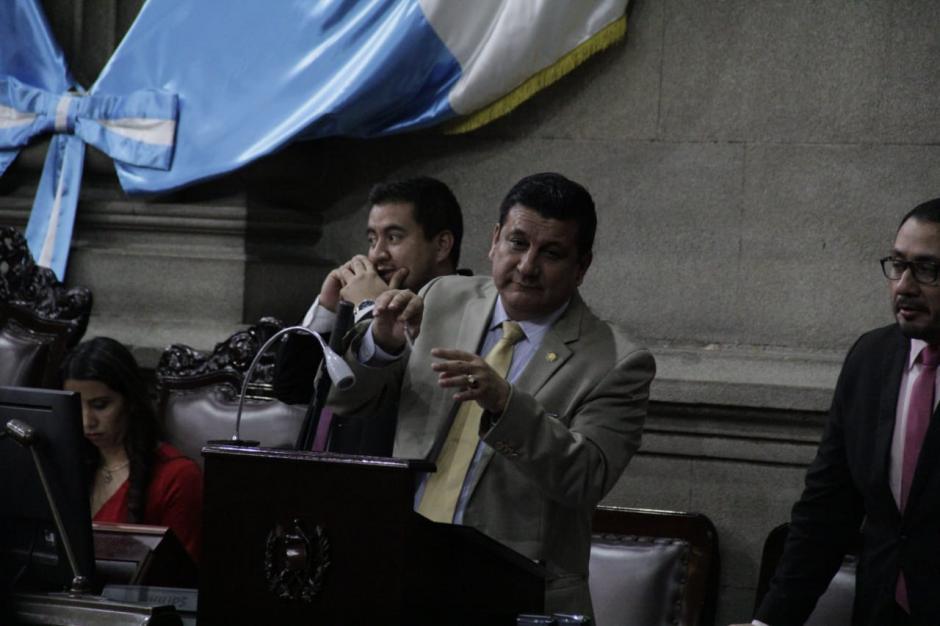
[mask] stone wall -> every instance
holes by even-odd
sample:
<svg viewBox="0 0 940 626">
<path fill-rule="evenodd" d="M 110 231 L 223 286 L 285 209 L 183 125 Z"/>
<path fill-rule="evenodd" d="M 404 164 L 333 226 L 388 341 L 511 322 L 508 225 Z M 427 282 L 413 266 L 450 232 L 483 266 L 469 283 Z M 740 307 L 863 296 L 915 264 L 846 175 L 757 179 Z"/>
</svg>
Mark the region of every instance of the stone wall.
<svg viewBox="0 0 940 626">
<path fill-rule="evenodd" d="M 435 131 L 373 141 L 331 140 L 293 147 L 229 178 L 168 198 L 146 200 L 122 198 L 105 159 L 90 160 L 69 280 L 95 288 L 97 313 L 90 332 L 114 332 L 150 359 L 173 337 L 204 348 L 266 311 L 298 318 L 328 267 L 364 249 L 367 189 L 374 181 L 425 173 L 450 183 L 465 209 L 466 231 L 462 265 L 487 273 L 486 251 L 500 198 L 519 177 L 536 171 L 556 170 L 584 183 L 596 197 L 600 225 L 594 262 L 582 292 L 598 313 L 625 326 L 654 349 L 660 367 L 644 447 L 606 501 L 613 504 L 705 512 L 719 528 L 723 563 L 719 623 L 749 618 L 763 537 L 786 517 L 813 454 L 842 356 L 859 332 L 890 321 L 886 291 L 876 260 L 887 252 L 899 217 L 921 200 L 940 195 L 940 5 L 930 0 L 790 0 L 635 0 L 625 43 L 603 53 L 502 120 L 469 135 L 444 136 Z M 129 2 L 45 0 L 55 28 L 88 85 L 133 17 Z M 18 183 L 0 186 L 0 219 L 22 223 L 43 151 L 37 147 L 18 171 Z M 155 280 L 161 270 L 173 280 Z"/>
<path fill-rule="evenodd" d="M 920 201 L 940 195 L 940 103 L 937 99 L 940 5 L 928 1 L 756 2 L 751 1 L 641 0 L 633 4 L 626 44 L 603 54 L 505 119 L 468 136 L 442 137 L 435 134 L 378 142 L 361 156 L 362 186 L 350 190 L 355 198 L 324 214 L 324 256 L 340 259 L 360 249 L 361 241 L 343 235 L 365 223 L 366 208 L 350 213 L 374 176 L 436 175 L 451 184 L 463 204 L 469 225 L 463 264 L 485 273 L 487 242 L 501 195 L 523 174 L 555 169 L 587 184 L 598 203 L 600 226 L 595 259 L 582 292 L 598 312 L 632 330 L 653 348 L 660 366 L 644 447 L 606 502 L 619 505 L 703 511 L 717 524 L 722 545 L 722 579 L 718 623 L 749 618 L 763 539 L 774 526 L 786 520 L 810 461 L 844 352 L 862 331 L 891 321 L 886 289 L 876 260 L 888 252 L 899 217 Z"/>
<path fill-rule="evenodd" d="M 606 502 L 618 505 L 704 511 L 719 528 L 723 560 L 719 623 L 749 618 L 763 539 L 774 526 L 786 520 L 810 461 L 844 352 L 862 331 L 891 321 L 886 289 L 876 260 L 888 252 L 899 217 L 920 201 L 940 195 L 940 103 L 937 99 L 940 5 L 930 2 L 791 2 L 640 0 L 632 8 L 627 43 L 598 57 L 503 120 L 468 136 L 442 137 L 435 134 L 378 142 L 360 161 L 363 173 L 400 176 L 421 172 L 439 176 L 453 186 L 469 219 L 463 264 L 485 273 L 487 242 L 501 195 L 523 174 L 555 169 L 587 184 L 598 203 L 600 226 L 595 259 L 582 292 L 598 312 L 632 330 L 653 348 L 660 366 L 644 447 Z M 323 224 L 332 259 L 350 255 L 363 244 L 342 237 L 365 222 L 365 207 L 351 214 L 344 203 Z M 372 177 L 364 174 L 361 188 L 350 190 L 360 202 Z"/>
</svg>

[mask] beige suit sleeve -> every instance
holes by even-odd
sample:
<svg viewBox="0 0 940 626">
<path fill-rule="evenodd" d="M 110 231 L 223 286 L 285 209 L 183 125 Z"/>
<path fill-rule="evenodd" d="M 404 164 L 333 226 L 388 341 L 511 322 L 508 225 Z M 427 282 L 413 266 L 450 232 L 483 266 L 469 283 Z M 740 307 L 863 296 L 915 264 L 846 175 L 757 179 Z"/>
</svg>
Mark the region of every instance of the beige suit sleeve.
<svg viewBox="0 0 940 626">
<path fill-rule="evenodd" d="M 518 467 L 548 498 L 567 506 L 577 507 L 597 504 L 613 486 L 640 445 L 641 433 L 647 410 L 650 383 L 655 373 L 655 362 L 649 351 L 638 349 L 626 355 L 609 371 L 598 376 L 598 381 L 563 415 L 549 413 L 536 397 L 514 387 L 503 415 L 482 434 L 484 441 Z M 584 382 L 585 370 L 572 363 L 550 383 L 556 388 L 574 387 Z"/>
</svg>

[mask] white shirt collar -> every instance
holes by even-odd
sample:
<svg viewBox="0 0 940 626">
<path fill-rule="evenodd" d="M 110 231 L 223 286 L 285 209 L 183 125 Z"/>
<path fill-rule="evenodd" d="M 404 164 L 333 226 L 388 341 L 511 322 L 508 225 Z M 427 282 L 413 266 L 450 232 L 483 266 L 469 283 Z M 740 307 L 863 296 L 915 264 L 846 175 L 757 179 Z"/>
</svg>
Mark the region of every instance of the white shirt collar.
<svg viewBox="0 0 940 626">
<path fill-rule="evenodd" d="M 558 320 L 570 304 L 570 299 L 559 308 L 544 316 L 537 318 L 524 321 L 517 321 L 520 325 L 524 333 L 527 340 L 534 341 L 535 337 L 540 337 L 545 334 L 552 325 Z M 501 296 L 497 296 L 495 306 L 489 329 L 492 330 L 502 325 L 503 322 L 511 319 L 508 315 L 501 301 Z"/>
<path fill-rule="evenodd" d="M 927 347 L 928 344 L 923 340 L 912 338 L 911 340 L 911 344 L 907 366 L 909 372 L 912 368 L 917 358 L 923 349 Z"/>
</svg>

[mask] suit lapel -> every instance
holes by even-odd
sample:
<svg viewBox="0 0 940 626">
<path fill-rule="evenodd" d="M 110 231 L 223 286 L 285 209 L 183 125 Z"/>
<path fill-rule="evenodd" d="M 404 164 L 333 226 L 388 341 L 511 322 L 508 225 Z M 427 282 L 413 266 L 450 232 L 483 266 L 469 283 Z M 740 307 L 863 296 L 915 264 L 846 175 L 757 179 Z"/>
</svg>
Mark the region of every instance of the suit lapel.
<svg viewBox="0 0 940 626">
<path fill-rule="evenodd" d="M 494 284 L 490 282 L 485 284 L 480 297 L 472 300 L 465 306 L 457 337 L 455 348 L 461 350 L 476 353 L 486 332 L 488 323 L 491 317 L 496 297 L 496 292 Z"/>
<path fill-rule="evenodd" d="M 483 288 L 480 297 L 472 299 L 464 308 L 457 334 L 456 342 L 450 347 L 472 353 L 476 353 L 486 332 L 496 298 L 496 288 L 490 280 Z M 453 390 L 438 388 L 435 405 L 429 410 L 429 415 L 441 416 L 439 420 L 427 420 L 427 430 L 424 436 L 434 442 L 428 456 L 429 460 L 435 460 L 451 426 L 457 405 L 452 400 Z"/>
<path fill-rule="evenodd" d="M 890 489 L 890 475 L 891 449 L 896 419 L 897 405 L 902 377 L 908 352 L 909 341 L 898 333 L 898 338 L 887 347 L 883 365 L 883 380 L 885 381 L 879 409 L 875 445 L 874 465 L 873 469 L 876 482 L 879 486 L 880 497 L 888 500 L 898 510 L 896 501 Z"/>
<path fill-rule="evenodd" d="M 579 337 L 584 305 L 578 294 L 575 294 L 567 310 L 546 333 L 538 349 L 532 356 L 513 386 L 517 390 L 534 395 L 540 390 L 557 370 L 569 359 L 573 352 L 567 344 L 576 342 Z M 472 495 L 495 453 L 494 449 L 484 443 L 476 471 L 471 475 L 468 493 Z"/>
<path fill-rule="evenodd" d="M 572 349 L 569 344 L 573 345 L 579 340 L 584 304 L 576 293 L 567 310 L 549 331 L 545 335 L 541 344 L 528 363 L 516 381 L 515 386 L 519 389 L 534 395 L 544 386 L 551 377 L 572 356 Z"/>
</svg>

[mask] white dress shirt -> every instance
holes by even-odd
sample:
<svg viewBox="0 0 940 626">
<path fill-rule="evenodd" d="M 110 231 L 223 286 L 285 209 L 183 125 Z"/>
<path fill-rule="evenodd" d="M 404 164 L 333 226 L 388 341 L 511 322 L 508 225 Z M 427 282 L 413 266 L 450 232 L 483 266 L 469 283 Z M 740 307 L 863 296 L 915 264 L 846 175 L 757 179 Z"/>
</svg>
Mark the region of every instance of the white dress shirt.
<svg viewBox="0 0 940 626">
<path fill-rule="evenodd" d="M 321 335 L 331 332 L 336 318 L 336 314 L 319 305 L 319 297 L 318 295 L 306 313 L 301 324 L 311 330 L 316 332 Z"/>
</svg>

